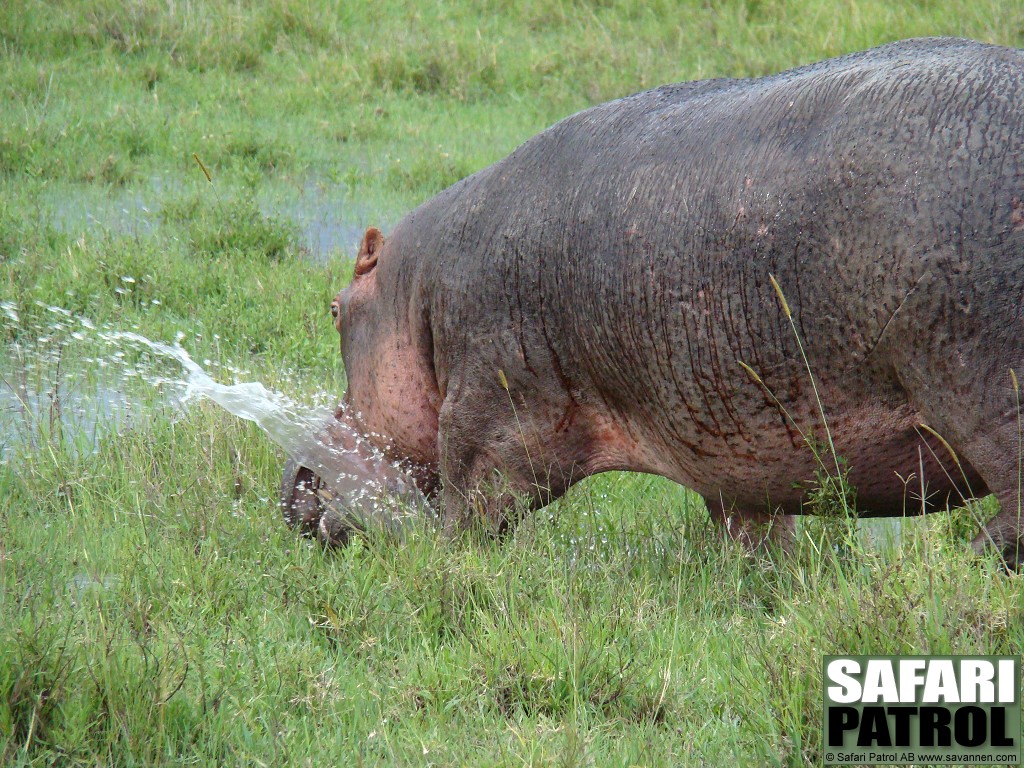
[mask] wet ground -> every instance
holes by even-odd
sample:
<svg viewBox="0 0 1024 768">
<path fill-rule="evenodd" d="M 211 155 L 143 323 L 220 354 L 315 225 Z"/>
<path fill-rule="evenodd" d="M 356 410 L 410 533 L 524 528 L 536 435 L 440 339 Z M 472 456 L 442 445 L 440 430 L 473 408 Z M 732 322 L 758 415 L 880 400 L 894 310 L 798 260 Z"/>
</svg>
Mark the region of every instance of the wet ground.
<svg viewBox="0 0 1024 768">
<path fill-rule="evenodd" d="M 130 350 L 113 346 L 102 339 L 99 330 L 86 318 L 79 318 L 56 306 L 50 310 L 51 323 L 45 327 L 30 329 L 31 340 L 9 344 L 0 358 L 0 462 L 10 462 L 51 442 L 61 443 L 74 455 L 96 451 L 104 437 L 166 412 L 180 412 L 184 390 L 174 379 L 175 373 L 162 361 L 142 359 Z M 5 313 L 0 319 L 6 325 L 18 325 L 19 319 L 10 307 L 0 304 Z"/>
<path fill-rule="evenodd" d="M 393 202 L 369 199 L 353 194 L 344 186 L 315 180 L 264 185 L 256 196 L 256 202 L 264 215 L 288 220 L 297 227 L 299 251 L 315 261 L 324 261 L 332 255 L 354 256 L 366 228 L 371 225 L 389 231 L 403 214 Z M 90 185 L 71 185 L 49 188 L 39 196 L 37 203 L 41 213 L 59 230 L 69 234 L 108 232 L 142 238 L 152 234 L 160 224 L 161 200 L 190 192 L 182 184 L 155 177 L 133 188 L 100 188 Z M 221 192 L 227 196 L 245 193 L 237 190 Z"/>
</svg>

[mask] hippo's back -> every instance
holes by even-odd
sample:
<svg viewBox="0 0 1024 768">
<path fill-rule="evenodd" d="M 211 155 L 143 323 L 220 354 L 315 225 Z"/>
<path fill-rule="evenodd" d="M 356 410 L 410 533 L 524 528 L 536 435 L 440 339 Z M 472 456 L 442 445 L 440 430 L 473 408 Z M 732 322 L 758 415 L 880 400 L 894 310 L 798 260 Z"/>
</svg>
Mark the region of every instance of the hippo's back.
<svg viewBox="0 0 1024 768">
<path fill-rule="evenodd" d="M 536 135 L 505 159 L 460 182 L 410 215 L 408 228 L 433 256 L 428 266 L 447 280 L 454 271 L 493 287 L 494 268 L 539 271 L 566 305 L 586 307 L 595 290 L 628 300 L 638 266 L 653 264 L 662 282 L 678 290 L 698 290 L 700 281 L 728 281 L 754 264 L 771 266 L 779 280 L 824 269 L 838 292 L 867 287 L 862 267 L 881 249 L 897 261 L 920 261 L 921 251 L 1001 232 L 1016 213 L 1011 201 L 1024 197 L 1021 177 L 1024 142 L 1024 52 L 960 39 L 930 38 L 904 41 L 754 80 L 712 80 L 664 86 L 585 110 Z M 820 293 L 819 302 L 834 305 L 833 298 Z M 858 271 L 845 277 L 843 265 Z"/>
</svg>

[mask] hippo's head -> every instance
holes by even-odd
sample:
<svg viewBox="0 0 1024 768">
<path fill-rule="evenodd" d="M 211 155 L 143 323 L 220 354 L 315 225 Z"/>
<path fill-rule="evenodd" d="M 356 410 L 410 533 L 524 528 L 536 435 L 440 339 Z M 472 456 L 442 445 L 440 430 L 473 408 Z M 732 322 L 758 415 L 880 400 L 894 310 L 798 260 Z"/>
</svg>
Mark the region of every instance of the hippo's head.
<svg viewBox="0 0 1024 768">
<path fill-rule="evenodd" d="M 438 485 L 437 415 L 440 403 L 424 314 L 409 294 L 409 279 L 403 279 L 402 254 L 377 228 L 371 227 L 365 233 L 357 258 L 352 282 L 336 296 L 331 305 L 331 313 L 340 338 L 340 346 L 348 384 L 338 418 L 351 426 L 389 459 L 405 466 L 423 493 L 430 496 Z"/>
</svg>

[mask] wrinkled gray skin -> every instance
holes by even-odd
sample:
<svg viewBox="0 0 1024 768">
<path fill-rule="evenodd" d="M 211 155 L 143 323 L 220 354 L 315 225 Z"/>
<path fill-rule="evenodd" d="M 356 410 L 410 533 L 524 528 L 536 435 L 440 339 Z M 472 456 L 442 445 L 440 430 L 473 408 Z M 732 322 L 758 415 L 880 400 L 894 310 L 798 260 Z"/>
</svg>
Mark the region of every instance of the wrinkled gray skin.
<svg viewBox="0 0 1024 768">
<path fill-rule="evenodd" d="M 979 550 L 990 540 L 1016 566 L 1019 534 L 1019 415 L 1010 370 L 1024 374 L 1024 54 L 959 39 L 909 40 L 756 80 L 712 80 L 667 86 L 588 109 L 535 136 L 505 159 L 454 185 L 405 217 L 386 239 L 372 228 L 363 241 L 354 279 L 333 304 L 349 381 L 350 420 L 395 457 L 417 464 L 420 486 L 429 493 L 439 485 L 444 522 L 455 529 L 480 516 L 499 529 L 513 521 L 517 497 L 541 507 L 586 475 L 613 469 L 657 473 L 698 491 L 726 531 L 755 546 L 772 527 L 787 537 L 789 515 L 801 513 L 818 464 L 779 402 L 805 433 L 825 443 L 821 417 L 796 339 L 768 277 L 774 275 L 786 297 L 820 391 L 837 451 L 846 461 L 864 515 L 909 515 L 995 492 L 1003 510 L 975 542 Z M 959 456 L 960 469 L 940 442 L 917 427 L 923 422 L 942 436 Z"/>
</svg>

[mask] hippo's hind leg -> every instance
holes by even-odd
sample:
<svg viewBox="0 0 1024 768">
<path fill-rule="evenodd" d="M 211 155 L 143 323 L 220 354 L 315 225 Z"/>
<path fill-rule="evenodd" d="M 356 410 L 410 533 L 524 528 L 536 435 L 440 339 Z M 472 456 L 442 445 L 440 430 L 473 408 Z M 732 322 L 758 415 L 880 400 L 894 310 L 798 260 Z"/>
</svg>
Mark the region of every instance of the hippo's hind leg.
<svg viewBox="0 0 1024 768">
<path fill-rule="evenodd" d="M 942 460 L 954 488 L 949 500 L 952 505 L 960 497 L 964 501 L 971 497 L 980 498 L 990 493 L 996 495 L 1001 511 L 985 525 L 975 539 L 972 546 L 979 555 L 992 550 L 999 554 L 1009 569 L 1018 570 L 1024 563 L 1024 544 L 1022 540 L 1021 487 L 1021 450 L 1019 424 L 1013 405 L 997 404 L 990 401 L 976 411 L 954 407 L 951 402 L 941 412 L 934 408 L 932 413 L 923 413 L 930 428 L 943 437 L 956 456 L 956 460 Z"/>
<path fill-rule="evenodd" d="M 717 523 L 723 534 L 740 543 L 751 552 L 762 551 L 775 547 L 785 552 L 792 552 L 795 546 L 795 523 L 794 516 L 757 508 L 739 509 L 734 505 L 728 506 L 723 502 L 715 503 L 708 498 L 708 505 L 712 519 Z"/>
<path fill-rule="evenodd" d="M 982 531 L 975 539 L 972 546 L 976 553 L 983 554 L 992 547 L 998 552 L 1008 568 L 1012 570 L 1020 570 L 1024 562 L 1024 539 L 1021 532 L 1022 515 L 1019 505 L 1000 500 L 1002 510 L 983 527 Z"/>
<path fill-rule="evenodd" d="M 1024 536 L 1021 494 L 1021 458 L 1017 424 L 1015 419 L 1013 424 L 992 430 L 990 434 L 966 446 L 963 452 L 970 463 L 981 475 L 989 489 L 996 495 L 1000 505 L 1000 512 L 985 524 L 971 546 L 980 555 L 991 549 L 998 553 L 1008 569 L 1019 571 L 1024 563 Z"/>
</svg>

